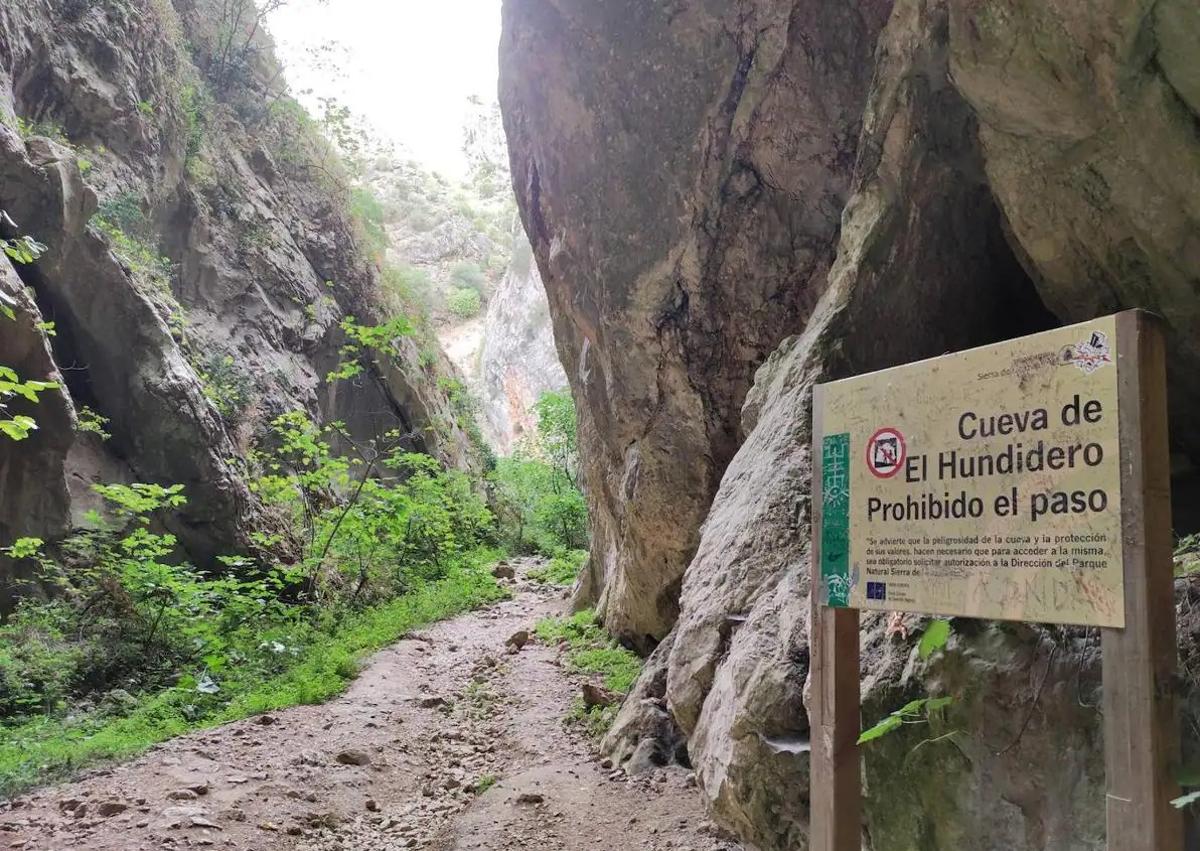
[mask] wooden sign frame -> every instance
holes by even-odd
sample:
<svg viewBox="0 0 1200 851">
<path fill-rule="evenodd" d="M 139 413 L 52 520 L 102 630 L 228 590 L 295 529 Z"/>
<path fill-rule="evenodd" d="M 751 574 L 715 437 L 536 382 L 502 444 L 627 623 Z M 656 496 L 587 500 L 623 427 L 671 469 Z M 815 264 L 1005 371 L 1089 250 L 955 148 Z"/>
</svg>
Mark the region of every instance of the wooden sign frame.
<svg viewBox="0 0 1200 851">
<path fill-rule="evenodd" d="M 1106 773 L 1106 831 L 1108 851 L 1182 851 L 1183 815 L 1169 803 L 1180 793 L 1172 774 L 1180 759 L 1179 728 L 1175 697 L 1176 647 L 1164 338 L 1159 319 L 1135 309 L 1117 314 L 1117 371 L 1125 609 L 1125 629 L 1102 629 L 1104 742 Z M 822 389 L 820 384 L 813 388 L 810 705 L 811 749 L 810 808 L 810 851 L 860 851 L 862 838 L 861 764 L 857 741 L 860 729 L 859 611 L 826 607 L 820 599 Z"/>
</svg>

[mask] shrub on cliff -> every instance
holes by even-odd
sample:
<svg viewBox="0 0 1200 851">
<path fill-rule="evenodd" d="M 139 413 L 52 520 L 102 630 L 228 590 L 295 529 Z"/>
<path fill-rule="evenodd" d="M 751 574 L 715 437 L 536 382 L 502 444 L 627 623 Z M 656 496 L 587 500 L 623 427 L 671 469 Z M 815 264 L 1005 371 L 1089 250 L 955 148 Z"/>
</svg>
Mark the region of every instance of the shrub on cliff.
<svg viewBox="0 0 1200 851">
<path fill-rule="evenodd" d="M 482 298 L 476 289 L 460 288 L 452 291 L 447 299 L 447 306 L 452 313 L 461 318 L 467 319 L 478 315 L 482 307 Z"/>
<path fill-rule="evenodd" d="M 585 549 L 587 544 L 587 504 L 575 478 L 578 465 L 575 414 L 571 397 L 564 393 L 547 392 L 541 397 L 534 407 L 538 420 L 538 433 L 522 441 L 513 456 L 498 460 L 490 479 L 494 506 L 499 518 L 505 544 L 517 551 L 537 551 L 551 556 L 565 549 Z"/>
<path fill-rule="evenodd" d="M 107 716 L 149 713 L 144 722 L 96 745 L 98 756 L 128 752 L 199 723 L 335 693 L 354 672 L 352 652 L 386 643 L 411 626 L 496 597 L 500 592 L 482 565 L 495 556 L 483 546 L 491 534 L 492 516 L 463 473 L 444 470 L 433 458 L 403 450 L 404 435 L 389 433 L 367 444 L 354 444 L 340 425 L 319 427 L 298 412 L 276 418 L 271 435 L 251 460 L 258 472 L 253 488 L 295 535 L 289 548 L 280 535 L 257 535 L 263 555 L 223 557 L 226 575 L 215 577 L 180 559 L 175 538 L 164 530 L 187 500 L 181 485 L 96 485 L 105 509 L 90 516 L 88 526 L 51 550 L 35 539 L 19 539 L 4 554 L 34 566 L 41 586 L 54 590 L 51 599 L 26 598 L 0 630 L 0 793 L 34 779 L 40 759 L 76 761 L 81 748 L 65 745 L 81 729 L 109 729 Z M 374 611 L 395 608 L 397 621 L 379 622 Z M 352 444 L 346 456 L 334 455 L 331 441 Z M 268 557 L 273 548 L 288 550 L 287 560 Z"/>
</svg>

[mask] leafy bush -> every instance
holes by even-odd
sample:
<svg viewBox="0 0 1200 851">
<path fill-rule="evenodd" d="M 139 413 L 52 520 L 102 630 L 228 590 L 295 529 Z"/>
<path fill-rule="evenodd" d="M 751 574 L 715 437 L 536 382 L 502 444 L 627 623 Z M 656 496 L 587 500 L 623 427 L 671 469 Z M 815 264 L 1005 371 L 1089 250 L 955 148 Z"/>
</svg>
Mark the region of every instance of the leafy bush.
<svg viewBox="0 0 1200 851">
<path fill-rule="evenodd" d="M 484 271 L 476 262 L 463 261 L 456 264 L 451 271 L 451 279 L 458 288 L 474 290 L 477 294 L 482 293 L 487 281 Z"/>
<path fill-rule="evenodd" d="M 8 401 L 18 396 L 32 403 L 37 403 L 40 393 L 57 388 L 57 382 L 23 379 L 10 367 L 0 365 L 0 434 L 14 441 L 19 441 L 28 437 L 37 427 L 36 421 L 33 417 L 22 414 L 8 414 Z M 0 301 L 0 309 L 5 306 Z"/>
<path fill-rule="evenodd" d="M 400 315 L 380 324 L 372 326 L 359 325 L 353 316 L 344 317 L 339 324 L 347 342 L 340 349 L 341 360 L 336 369 L 330 372 L 326 377 L 328 381 L 352 378 L 362 373 L 366 359 L 374 353 L 389 356 L 395 353 L 394 345 L 397 339 L 414 334 L 414 329 L 410 321 L 406 316 Z"/>
<path fill-rule="evenodd" d="M 499 459 L 490 478 L 493 501 L 507 545 L 515 551 L 538 551 L 552 556 L 562 549 L 582 550 L 587 544 L 587 504 L 575 480 L 578 463 L 575 415 L 571 397 L 564 393 L 545 393 L 534 407 L 538 418 L 538 433 L 534 438 L 523 443 L 512 457 Z"/>
<path fill-rule="evenodd" d="M 478 315 L 482 308 L 482 300 L 480 294 L 477 290 L 465 288 L 459 288 L 452 291 L 447 298 L 447 306 L 452 313 L 461 318 L 468 319 Z"/>
<path fill-rule="evenodd" d="M 0 627 L 0 645 L 21 648 L 0 661 L 5 683 L 23 682 L 24 692 L 6 691 L 0 715 L 19 715 L 21 706 L 55 711 L 67 694 L 83 695 L 115 688 L 143 689 L 160 687 L 182 666 L 199 664 L 212 671 L 225 663 L 224 651 L 232 644 L 248 644 L 243 633 L 261 618 L 274 619 L 282 610 L 271 592 L 281 584 L 277 577 L 265 572 L 251 578 L 206 578 L 192 567 L 171 559 L 177 543 L 172 535 L 152 531 L 160 515 L 185 503 L 181 485 L 94 485 L 107 507 L 107 516 L 92 515 L 90 528 L 63 542 L 61 564 L 25 547 L 19 554 L 40 564 L 42 583 L 58 588 L 58 596 L 50 601 L 24 600 L 10 619 Z M 43 675 L 47 665 L 56 668 L 53 680 Z"/>
<path fill-rule="evenodd" d="M 134 193 L 124 193 L 101 204 L 90 223 L 107 238 L 111 247 L 121 261 L 128 267 L 136 282 L 160 293 L 170 294 L 174 267 L 169 258 L 162 256 L 154 243 L 153 228 L 143 212 L 137 197 Z"/>
<path fill-rule="evenodd" d="M 583 564 L 586 560 L 588 553 L 584 550 L 569 550 L 564 548 L 554 555 L 546 565 L 528 572 L 528 578 L 542 584 L 562 586 L 569 586 L 574 583 Z"/>
<path fill-rule="evenodd" d="M 403 435 L 392 431 L 371 445 L 356 448 L 357 457 L 350 459 L 333 454 L 330 440 L 335 436 L 351 440 L 339 423 L 321 429 L 297 411 L 278 418 L 273 422 L 275 450 L 255 455 L 263 472 L 251 486 L 267 504 L 278 508 L 294 528 L 301 529 L 302 556 L 297 565 L 303 574 L 307 594 L 322 601 L 340 595 L 356 605 L 406 592 L 419 582 L 441 578 L 450 564 L 485 539 L 493 518 L 463 473 L 443 470 L 431 457 L 403 450 Z"/>
<path fill-rule="evenodd" d="M 235 359 L 231 356 L 213 352 L 193 364 L 201 383 L 205 397 L 210 401 L 225 421 L 231 425 L 238 425 L 253 399 L 253 378 L 236 364 Z"/>
</svg>

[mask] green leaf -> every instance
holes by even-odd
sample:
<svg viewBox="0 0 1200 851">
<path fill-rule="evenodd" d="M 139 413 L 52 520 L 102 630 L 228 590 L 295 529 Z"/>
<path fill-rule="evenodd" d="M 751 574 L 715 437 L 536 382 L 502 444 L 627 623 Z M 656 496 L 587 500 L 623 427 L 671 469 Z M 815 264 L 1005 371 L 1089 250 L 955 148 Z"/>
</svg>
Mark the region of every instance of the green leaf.
<svg viewBox="0 0 1200 851">
<path fill-rule="evenodd" d="M 926 710 L 927 714 L 940 710 L 952 704 L 955 699 L 951 696 L 943 696 L 945 697 L 930 698 L 926 706 Z"/>
<path fill-rule="evenodd" d="M 879 738 L 897 729 L 902 726 L 903 722 L 901 718 L 898 714 L 893 714 L 885 718 L 870 728 L 862 732 L 858 738 L 857 743 L 861 745 L 865 743 Z"/>
<path fill-rule="evenodd" d="M 920 710 L 925 706 L 930 698 L 919 698 L 908 703 L 893 712 L 892 715 L 899 716 L 909 716 L 919 714 Z"/>
<path fill-rule="evenodd" d="M 936 651 L 943 648 L 946 644 L 950 635 L 951 625 L 949 619 L 935 619 L 928 624 L 921 639 L 918 650 L 921 659 L 928 659 Z"/>
</svg>

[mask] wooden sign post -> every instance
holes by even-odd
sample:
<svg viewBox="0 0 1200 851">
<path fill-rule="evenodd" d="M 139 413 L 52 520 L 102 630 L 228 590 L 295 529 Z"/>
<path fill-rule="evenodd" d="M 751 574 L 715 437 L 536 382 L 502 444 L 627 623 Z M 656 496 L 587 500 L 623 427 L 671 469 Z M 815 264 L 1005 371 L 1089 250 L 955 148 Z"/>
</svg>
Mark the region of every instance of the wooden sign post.
<svg viewBox="0 0 1200 851">
<path fill-rule="evenodd" d="M 813 388 L 813 521 L 811 619 L 811 851 L 860 851 L 862 829 L 858 610 L 866 609 L 1101 626 L 1102 632 L 1108 851 L 1182 851 L 1182 815 L 1169 803 L 1179 792 L 1171 774 L 1180 757 L 1174 689 L 1176 654 L 1164 342 L 1157 320 L 1138 310 L 1109 317 Z"/>
</svg>

